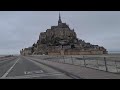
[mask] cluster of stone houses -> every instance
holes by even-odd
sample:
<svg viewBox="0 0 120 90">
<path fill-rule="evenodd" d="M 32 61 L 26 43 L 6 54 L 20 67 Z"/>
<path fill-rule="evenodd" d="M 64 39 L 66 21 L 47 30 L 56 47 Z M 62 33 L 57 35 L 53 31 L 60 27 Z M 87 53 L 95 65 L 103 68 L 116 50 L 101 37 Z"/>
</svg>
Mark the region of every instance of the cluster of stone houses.
<svg viewBox="0 0 120 90">
<path fill-rule="evenodd" d="M 41 32 L 39 37 L 39 41 L 38 39 L 37 43 L 33 44 L 31 47 L 23 49 L 20 51 L 21 55 L 44 55 L 42 54 L 49 55 L 86 55 L 90 54 L 88 55 L 99 54 L 106 54 L 108 53 L 106 49 L 103 47 L 97 45 L 93 45 L 89 43 L 87 43 L 83 40 L 82 39 L 78 39 L 76 34 L 74 30 L 75 29 L 70 29 L 68 25 L 66 23 L 62 23 L 62 21 L 60 15 L 59 16 L 58 24 L 57 26 L 53 26 L 49 29 L 46 30 L 46 32 Z"/>
</svg>

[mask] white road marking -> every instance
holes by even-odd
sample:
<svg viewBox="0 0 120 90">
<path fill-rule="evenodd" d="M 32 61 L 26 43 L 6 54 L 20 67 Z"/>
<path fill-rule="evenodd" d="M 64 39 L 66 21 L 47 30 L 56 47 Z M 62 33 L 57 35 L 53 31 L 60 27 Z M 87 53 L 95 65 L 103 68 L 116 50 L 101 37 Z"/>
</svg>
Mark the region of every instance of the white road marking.
<svg viewBox="0 0 120 90">
<path fill-rule="evenodd" d="M 34 78 L 37 77 L 35 78 L 40 77 L 40 78 L 45 77 L 56 76 L 61 75 L 59 76 L 64 76 L 64 74 L 62 73 L 47 73 L 45 74 L 40 74 L 28 75 L 19 76 L 9 77 L 4 78 L 7 79 L 22 79 L 26 78 L 25 79 L 30 78 Z"/>
<path fill-rule="evenodd" d="M 39 74 L 44 72 L 41 70 L 37 71 L 24 71 L 24 74 Z"/>
<path fill-rule="evenodd" d="M 18 62 L 20 59 L 19 57 L 17 60 L 12 66 L 1 78 L 5 78 L 14 67 Z"/>
</svg>

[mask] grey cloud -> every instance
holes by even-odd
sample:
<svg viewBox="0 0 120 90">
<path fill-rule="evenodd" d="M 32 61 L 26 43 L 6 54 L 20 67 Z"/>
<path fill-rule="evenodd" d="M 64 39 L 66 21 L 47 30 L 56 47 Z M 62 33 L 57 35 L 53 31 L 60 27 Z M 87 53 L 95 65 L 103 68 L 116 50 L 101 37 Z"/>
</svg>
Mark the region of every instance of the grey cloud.
<svg viewBox="0 0 120 90">
<path fill-rule="evenodd" d="M 5 11 L 1 11 L 0 14 L 0 54 L 7 54 L 11 53 L 18 54 L 20 49 L 31 46 L 34 43 L 38 40 L 40 32 L 42 32 L 51 27 L 52 26 L 57 25 L 58 17 L 58 11 Z M 118 11 L 109 11 L 111 12 L 105 11 L 61 11 L 62 19 L 62 21 L 67 23 L 68 25 L 69 23 L 70 28 L 74 28 L 77 34 L 78 38 L 82 39 L 93 44 L 97 44 L 101 46 L 103 46 L 109 50 L 120 50 L 119 45 L 120 47 L 120 40 L 119 42 L 120 34 L 119 36 L 120 30 L 120 12 Z"/>
</svg>

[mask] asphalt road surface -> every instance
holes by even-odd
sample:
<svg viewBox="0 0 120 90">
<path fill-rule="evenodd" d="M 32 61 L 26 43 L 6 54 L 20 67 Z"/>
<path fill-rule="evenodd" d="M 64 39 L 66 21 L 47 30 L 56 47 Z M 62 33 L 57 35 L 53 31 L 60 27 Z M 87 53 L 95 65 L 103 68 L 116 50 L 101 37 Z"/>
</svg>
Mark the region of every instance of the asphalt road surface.
<svg viewBox="0 0 120 90">
<path fill-rule="evenodd" d="M 74 78 L 69 75 L 65 74 L 65 73 L 60 71 L 56 69 L 43 64 L 39 62 L 37 62 L 26 57 L 20 56 L 16 56 L 18 57 L 11 57 L 3 59 L 0 60 L 0 79 L 76 79 Z"/>
</svg>

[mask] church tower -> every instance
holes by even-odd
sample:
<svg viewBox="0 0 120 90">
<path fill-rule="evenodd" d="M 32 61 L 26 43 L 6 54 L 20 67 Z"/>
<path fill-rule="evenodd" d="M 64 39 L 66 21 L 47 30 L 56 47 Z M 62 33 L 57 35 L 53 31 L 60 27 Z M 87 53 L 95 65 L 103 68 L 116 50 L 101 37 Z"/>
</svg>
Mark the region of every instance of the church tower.
<svg viewBox="0 0 120 90">
<path fill-rule="evenodd" d="M 59 17 L 58 24 L 59 26 L 62 22 L 60 13 L 59 11 Z"/>
</svg>

